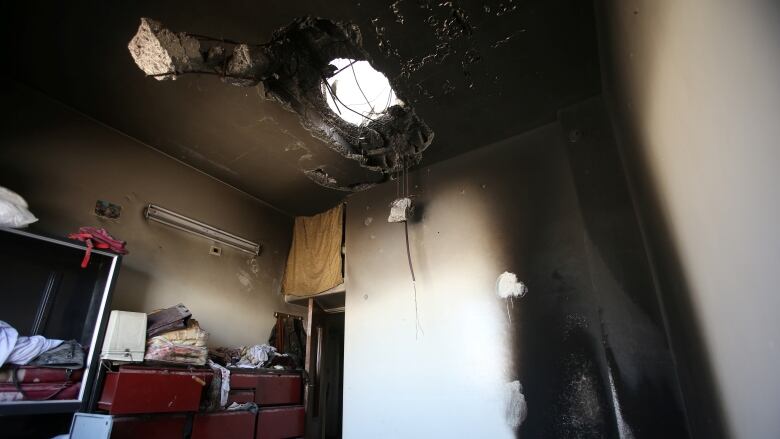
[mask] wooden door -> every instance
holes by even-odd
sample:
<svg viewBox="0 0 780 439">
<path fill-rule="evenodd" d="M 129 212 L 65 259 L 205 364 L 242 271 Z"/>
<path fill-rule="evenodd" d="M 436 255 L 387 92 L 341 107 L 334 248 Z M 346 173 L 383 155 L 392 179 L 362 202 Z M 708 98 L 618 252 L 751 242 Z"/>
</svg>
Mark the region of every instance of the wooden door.
<svg viewBox="0 0 780 439">
<path fill-rule="evenodd" d="M 308 305 L 308 311 L 306 331 L 307 335 L 305 368 L 307 376 L 307 382 L 304 395 L 304 402 L 306 409 L 306 439 L 319 439 L 322 434 L 321 410 L 319 398 L 324 328 L 323 322 L 325 313 L 319 305 L 313 298 L 309 298 Z"/>
</svg>

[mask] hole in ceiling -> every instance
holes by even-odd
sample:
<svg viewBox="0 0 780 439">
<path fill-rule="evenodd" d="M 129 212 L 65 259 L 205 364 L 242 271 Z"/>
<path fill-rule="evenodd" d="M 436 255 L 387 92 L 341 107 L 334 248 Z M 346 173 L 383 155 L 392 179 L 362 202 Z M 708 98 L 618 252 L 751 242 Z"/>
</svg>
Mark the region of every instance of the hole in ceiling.
<svg viewBox="0 0 780 439">
<path fill-rule="evenodd" d="M 382 73 L 375 70 L 368 61 L 343 58 L 337 58 L 330 61 L 330 65 L 335 67 L 333 75 L 323 81 L 321 88 L 330 109 L 342 119 L 354 125 L 363 125 L 385 113 L 388 108 L 399 103 L 395 93 L 388 80 Z"/>
<path fill-rule="evenodd" d="M 347 159 L 357 161 L 361 167 L 375 173 L 356 181 L 348 176 L 345 182 L 329 174 L 329 166 L 320 164 L 313 168 L 301 169 L 307 177 L 316 183 L 335 190 L 354 192 L 364 190 L 421 162 L 423 153 L 433 140 L 435 134 L 416 113 L 397 96 L 387 77 L 371 67 L 368 53 L 363 49 L 360 29 L 355 24 L 305 16 L 276 31 L 270 41 L 260 44 L 239 42 L 184 32 L 174 32 L 154 20 L 142 18 L 138 30 L 127 46 L 139 68 L 149 76 L 159 80 L 173 80 L 184 74 L 205 74 L 217 76 L 227 83 L 244 87 L 257 87 L 262 97 L 279 103 L 289 110 L 299 114 L 301 123 L 313 136 Z"/>
</svg>

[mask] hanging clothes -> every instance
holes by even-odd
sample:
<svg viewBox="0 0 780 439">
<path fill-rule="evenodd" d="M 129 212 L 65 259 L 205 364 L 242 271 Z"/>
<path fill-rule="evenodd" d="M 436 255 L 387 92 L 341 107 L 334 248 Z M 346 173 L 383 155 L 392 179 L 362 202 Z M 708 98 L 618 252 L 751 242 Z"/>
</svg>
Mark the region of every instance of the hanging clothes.
<svg viewBox="0 0 780 439">
<path fill-rule="evenodd" d="M 306 334 L 304 329 L 302 320 L 288 315 L 278 314 L 277 321 L 272 330 L 268 343 L 274 347 L 279 354 L 287 354 L 292 360 L 292 366 L 297 369 L 303 369 L 304 365 L 306 349 Z"/>
<path fill-rule="evenodd" d="M 328 211 L 311 217 L 295 217 L 292 246 L 289 253 L 282 286 L 282 293 L 299 296 L 308 296 L 321 293 L 343 283 L 341 250 L 343 233 L 343 204 Z"/>
<path fill-rule="evenodd" d="M 25 365 L 43 353 L 57 347 L 63 343 L 63 340 L 48 339 L 42 336 L 38 335 L 27 337 L 23 336 L 19 336 L 17 331 L 10 325 L 4 321 L 0 321 L 0 367 L 5 363 L 20 365 Z"/>
</svg>

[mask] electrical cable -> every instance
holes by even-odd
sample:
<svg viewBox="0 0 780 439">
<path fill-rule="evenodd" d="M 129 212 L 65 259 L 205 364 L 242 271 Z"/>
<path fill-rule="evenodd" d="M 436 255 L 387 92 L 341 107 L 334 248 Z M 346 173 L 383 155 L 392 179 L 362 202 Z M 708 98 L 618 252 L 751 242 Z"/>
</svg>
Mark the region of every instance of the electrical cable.
<svg viewBox="0 0 780 439">
<path fill-rule="evenodd" d="M 361 87 L 355 71 L 354 66 L 350 63 L 352 73 L 356 84 L 358 88 L 365 100 L 367 105 L 371 108 L 371 110 L 368 114 L 374 114 L 374 107 L 369 100 Z"/>
<path fill-rule="evenodd" d="M 334 72 L 331 76 L 332 77 L 336 76 L 338 74 L 344 70 L 350 67 L 354 64 L 360 60 L 353 60 L 353 61 L 349 63 L 349 64 Z"/>
<path fill-rule="evenodd" d="M 359 112 L 352 109 L 340 100 L 336 94 L 332 90 L 325 77 L 323 76 L 323 82 L 327 88 L 332 98 L 343 106 L 348 110 L 362 117 L 378 124 L 384 127 L 388 127 L 393 128 L 388 125 L 380 122 L 376 119 L 371 118 Z"/>
<path fill-rule="evenodd" d="M 396 199 L 400 198 L 400 181 L 398 173 L 396 171 Z"/>
<path fill-rule="evenodd" d="M 416 283 L 416 279 L 413 266 L 410 249 L 408 229 L 408 221 L 404 221 L 404 225 L 406 246 L 407 258 L 411 276 L 414 296 L 415 316 L 416 327 L 415 338 L 417 340 L 420 333 L 424 335 L 424 331 L 420 323 L 419 317 L 417 295 Z"/>
<path fill-rule="evenodd" d="M 408 223 L 409 217 L 407 216 L 404 221 L 405 242 L 408 264 L 412 281 L 413 292 L 415 312 L 415 339 L 417 340 L 420 333 L 425 334 L 420 323 L 417 296 L 416 281 L 411 254 L 409 239 Z M 401 175 L 403 191 L 402 192 L 404 197 L 408 198 L 410 194 L 408 165 L 406 157 L 402 157 L 402 175 Z M 409 210 L 406 214 L 410 214 Z"/>
</svg>

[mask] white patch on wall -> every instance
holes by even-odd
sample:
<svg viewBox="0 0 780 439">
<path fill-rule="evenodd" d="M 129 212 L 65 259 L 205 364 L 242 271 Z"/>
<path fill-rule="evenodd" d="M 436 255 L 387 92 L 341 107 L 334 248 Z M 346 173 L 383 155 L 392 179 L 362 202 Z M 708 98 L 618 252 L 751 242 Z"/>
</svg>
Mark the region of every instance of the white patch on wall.
<svg viewBox="0 0 780 439">
<path fill-rule="evenodd" d="M 518 297 L 523 297 L 528 291 L 528 289 L 524 283 L 518 280 L 517 276 L 513 273 L 509 272 L 504 272 L 498 277 L 497 284 L 497 293 L 500 298 L 504 299 Z"/>
<path fill-rule="evenodd" d="M 253 283 L 249 273 L 244 270 L 239 270 L 237 274 L 237 278 L 239 282 L 246 291 L 250 291 L 253 290 Z"/>
<path fill-rule="evenodd" d="M 408 220 L 412 213 L 412 202 L 410 198 L 406 197 L 394 200 L 390 205 L 390 214 L 388 218 L 388 222 L 393 223 L 403 222 Z"/>
<path fill-rule="evenodd" d="M 522 392 L 523 390 L 521 383 L 517 380 L 515 380 L 506 384 L 505 395 L 506 403 L 506 419 L 509 426 L 514 429 L 519 427 L 527 417 L 527 404 L 524 396 Z"/>
</svg>

